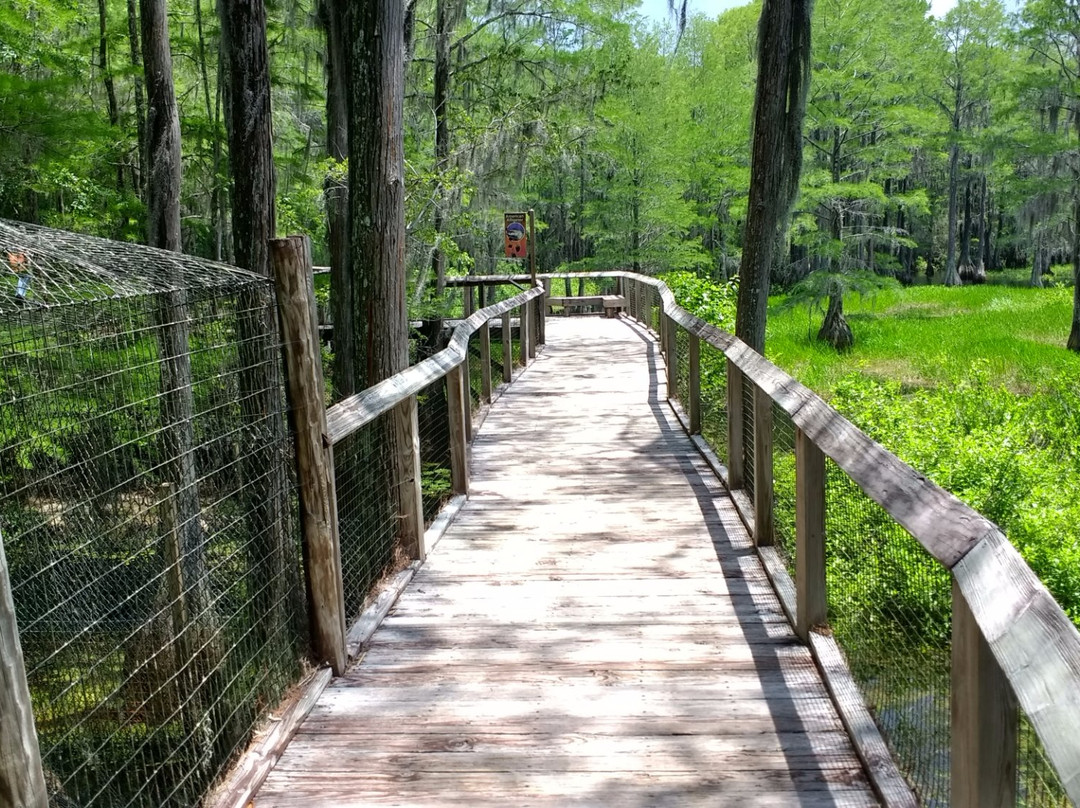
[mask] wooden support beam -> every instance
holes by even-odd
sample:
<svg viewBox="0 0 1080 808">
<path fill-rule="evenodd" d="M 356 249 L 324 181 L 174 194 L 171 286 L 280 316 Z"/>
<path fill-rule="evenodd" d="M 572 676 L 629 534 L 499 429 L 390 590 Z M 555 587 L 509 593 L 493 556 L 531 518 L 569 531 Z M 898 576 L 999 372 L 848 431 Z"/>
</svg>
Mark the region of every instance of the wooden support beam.
<svg viewBox="0 0 1080 808">
<path fill-rule="evenodd" d="M 730 358 L 726 363 L 727 367 L 727 437 L 728 455 L 725 459 L 727 463 L 729 487 L 733 490 L 744 488 L 743 405 L 743 389 L 744 379 L 742 371 Z"/>
<path fill-rule="evenodd" d="M 49 802 L 44 778 L 25 667 L 19 636 L 9 575 L 2 534 L 0 534 L 0 805 L 30 808 L 48 808 Z"/>
<path fill-rule="evenodd" d="M 678 363 L 677 324 L 661 310 L 660 315 L 661 330 L 666 334 L 667 351 L 666 356 L 666 369 L 667 395 L 670 400 L 678 397 Z"/>
<path fill-rule="evenodd" d="M 955 578 L 952 589 L 952 648 L 951 807 L 956 808 L 1013 808 L 1016 804 L 1017 742 L 1017 705 L 1007 679 L 995 659 Z"/>
<path fill-rule="evenodd" d="M 687 403 L 689 419 L 690 434 L 701 434 L 702 426 L 700 372 L 700 338 L 695 334 L 688 334 L 689 343 L 688 360 L 688 396 L 689 400 Z"/>
<path fill-rule="evenodd" d="M 421 456 L 418 417 L 418 399 L 413 394 L 395 406 L 392 415 L 396 432 L 394 444 L 399 448 L 400 456 L 395 459 L 398 472 L 395 479 L 399 481 L 398 499 L 401 510 L 400 541 L 405 552 L 412 559 L 423 560 L 427 557 L 424 542 L 425 529 L 421 481 Z"/>
<path fill-rule="evenodd" d="M 491 355 L 490 323 L 486 322 L 479 330 L 479 344 L 481 368 L 481 398 L 482 402 L 490 404 L 492 400 L 493 386 L 492 382 Z"/>
<path fill-rule="evenodd" d="M 503 359 L 502 363 L 503 375 L 503 383 L 509 383 L 512 381 L 513 366 L 512 361 L 513 356 L 512 351 L 512 332 L 510 311 L 502 313 L 501 326 L 503 353 Z"/>
<path fill-rule="evenodd" d="M 539 325 L 538 332 L 538 343 L 541 345 L 546 345 L 546 324 L 547 300 L 548 292 L 545 284 L 545 289 L 544 294 L 535 300 L 536 309 L 538 313 L 538 321 Z"/>
<path fill-rule="evenodd" d="M 305 237 L 270 240 L 271 261 L 275 274 L 287 371 L 289 404 L 292 414 L 297 462 L 301 525 L 305 552 L 305 566 L 312 647 L 317 663 L 328 662 L 336 675 L 343 673 L 346 663 L 344 601 L 332 459 L 323 397 L 324 391 L 320 345 L 317 338 L 309 252 Z"/>
<path fill-rule="evenodd" d="M 453 494 L 468 494 L 469 485 L 468 464 L 468 452 L 465 428 L 465 409 L 467 405 L 464 379 L 461 364 L 450 369 L 446 376 L 451 462 L 451 478 Z"/>
<path fill-rule="evenodd" d="M 529 305 L 523 304 L 519 307 L 520 357 L 520 364 L 524 367 L 528 365 L 529 347 L 530 341 L 532 337 L 531 332 L 531 324 L 529 314 Z"/>
<path fill-rule="evenodd" d="M 473 439 L 471 383 L 470 357 L 467 349 L 459 368 L 462 373 L 465 439 L 467 443 L 471 443 Z"/>
<path fill-rule="evenodd" d="M 475 311 L 474 300 L 474 286 L 462 286 L 463 300 L 463 319 L 466 319 L 472 315 Z"/>
<path fill-rule="evenodd" d="M 771 397 L 756 385 L 753 385 L 754 480 L 753 480 L 755 515 L 754 541 L 757 546 L 770 546 L 774 543 L 773 482 L 773 418 Z"/>
<path fill-rule="evenodd" d="M 804 641 L 808 641 L 810 631 L 813 627 L 827 624 L 825 550 L 825 483 L 826 473 L 825 456 L 801 429 L 796 429 L 795 441 L 796 475 L 796 632 Z"/>
<path fill-rule="evenodd" d="M 537 304 L 539 299 L 535 299 L 525 304 L 525 308 L 530 309 L 530 321 L 531 325 L 530 334 L 530 339 L 528 347 L 528 359 L 535 359 L 537 353 L 537 346 L 540 339 L 540 333 L 542 326 L 542 310 Z"/>
</svg>

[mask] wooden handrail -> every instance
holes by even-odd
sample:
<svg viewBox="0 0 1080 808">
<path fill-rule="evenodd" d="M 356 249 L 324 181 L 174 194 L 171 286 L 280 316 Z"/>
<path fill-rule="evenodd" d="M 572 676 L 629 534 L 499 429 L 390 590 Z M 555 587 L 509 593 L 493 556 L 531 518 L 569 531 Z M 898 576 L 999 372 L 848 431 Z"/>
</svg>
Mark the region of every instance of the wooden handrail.
<svg viewBox="0 0 1080 808">
<path fill-rule="evenodd" d="M 1080 661 L 1080 633 L 1053 597 L 997 526 L 882 447 L 806 387 L 733 336 L 678 307 L 669 288 L 660 280 L 623 271 L 547 276 L 582 278 L 618 278 L 655 288 L 662 314 L 697 338 L 720 350 L 737 372 L 790 417 L 801 437 L 829 458 L 954 576 L 955 588 L 965 602 L 953 606 L 968 612 L 1017 700 L 1033 726 L 1070 799 L 1080 806 Z M 978 805 L 985 794 L 969 784 L 954 782 L 954 804 Z M 813 602 L 801 622 L 804 632 L 821 613 L 820 600 Z M 977 722 L 974 732 L 965 727 L 965 740 L 973 743 L 988 732 L 984 722 Z M 980 676 L 994 677 L 975 663 L 971 668 Z M 954 653 L 979 655 L 965 646 Z"/>
<path fill-rule="evenodd" d="M 327 410 L 327 437 L 333 445 L 337 443 L 404 400 L 445 376 L 465 360 L 470 336 L 488 322 L 543 295 L 543 287 L 537 286 L 508 299 L 479 310 L 460 323 L 455 329 L 448 346 L 437 354 L 381 382 L 334 405 Z"/>
</svg>

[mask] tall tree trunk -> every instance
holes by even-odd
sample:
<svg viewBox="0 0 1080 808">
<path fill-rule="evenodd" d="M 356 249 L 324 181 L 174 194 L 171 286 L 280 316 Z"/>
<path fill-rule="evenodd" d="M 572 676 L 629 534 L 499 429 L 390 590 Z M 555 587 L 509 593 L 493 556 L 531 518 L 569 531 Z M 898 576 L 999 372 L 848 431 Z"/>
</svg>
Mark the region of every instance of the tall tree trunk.
<svg viewBox="0 0 1080 808">
<path fill-rule="evenodd" d="M 1074 277 L 1073 310 L 1070 334 L 1067 343 L 1067 349 L 1080 353 L 1080 198 L 1075 198 L 1073 208 L 1074 225 L 1073 230 L 1073 253 L 1072 257 Z"/>
<path fill-rule="evenodd" d="M 954 143 L 950 145 L 949 155 L 947 252 L 944 285 L 949 286 L 958 286 L 961 282 L 957 267 L 957 255 L 958 184 L 959 164 L 959 145 Z M 958 130 L 954 129 L 954 135 Z"/>
<path fill-rule="evenodd" d="M 199 684 L 201 674 L 216 667 L 211 655 L 213 633 L 205 542 L 201 523 L 193 421 L 195 413 L 190 348 L 188 297 L 181 279 L 176 277 L 173 290 L 160 294 L 156 311 L 159 339 L 163 467 L 168 481 L 173 485 L 181 567 L 185 584 L 184 601 L 191 625 L 174 627 L 178 633 L 175 663 L 178 688 L 191 694 L 183 715 L 185 732 L 192 746 L 189 761 L 204 769 L 209 766 L 207 741 L 213 736 L 201 715 L 201 706 L 216 699 Z M 166 0 L 140 0 L 142 45 L 147 95 L 147 196 L 150 246 L 181 252 L 181 148 L 179 118 L 174 88 Z"/>
<path fill-rule="evenodd" d="M 404 92 L 404 25 L 402 0 L 372 0 L 362 3 L 334 0 L 347 5 L 350 91 L 349 96 L 349 164 L 350 248 L 354 270 L 352 315 L 361 326 L 356 333 L 356 375 L 361 389 L 393 376 L 408 365 L 408 325 L 405 286 L 404 152 L 403 104 Z M 404 525 L 402 499 L 411 488 L 407 470 L 395 462 L 389 480 L 372 464 L 353 470 L 362 477 L 367 503 L 363 521 L 381 525 L 388 516 L 396 525 Z M 381 420 L 361 436 L 372 456 L 399 458 L 412 436 L 404 433 L 404 419 L 396 415 Z M 368 558 L 370 564 L 389 563 L 389 558 Z"/>
<path fill-rule="evenodd" d="M 454 23 L 453 5 L 456 0 L 436 0 L 436 13 L 433 111 L 435 118 L 434 168 L 436 181 L 434 218 L 435 246 L 432 256 L 432 269 L 436 277 L 436 294 L 441 298 L 445 289 L 446 269 L 445 253 L 441 245 L 445 223 L 445 209 L 447 202 L 447 195 L 445 191 L 446 173 L 449 166 L 450 145 L 449 110 L 449 93 L 451 77 L 450 50 L 450 39 Z"/>
<path fill-rule="evenodd" d="M 843 314 L 843 296 L 841 291 L 837 290 L 830 295 L 828 308 L 822 325 L 817 336 L 822 340 L 838 350 L 843 351 L 848 349 L 852 346 L 854 341 L 852 331 Z"/>
<path fill-rule="evenodd" d="M 256 627 L 256 647 L 274 653 L 268 642 L 287 625 L 299 586 L 295 555 L 289 546 L 287 485 L 280 451 L 285 439 L 282 382 L 276 317 L 269 285 L 248 285 L 239 295 L 240 395 L 244 429 L 240 440 L 248 533 L 247 547 L 252 614 Z M 221 0 L 219 7 L 231 122 L 228 128 L 232 187 L 233 237 L 236 264 L 270 279 L 269 240 L 275 236 L 275 177 L 272 148 L 271 94 L 267 47 L 265 6 L 262 0 Z"/>
<path fill-rule="evenodd" d="M 199 69 L 207 121 L 212 122 L 211 167 L 211 190 L 209 215 L 211 231 L 211 247 L 212 257 L 216 260 L 222 260 L 221 190 L 221 174 L 222 152 L 220 110 L 217 101 L 217 93 L 212 107 L 206 44 L 201 7 L 202 0 L 194 0 L 194 9 L 198 41 L 198 53 Z"/>
<path fill-rule="evenodd" d="M 108 52 L 107 19 L 106 0 L 98 0 L 99 20 L 99 63 L 106 92 L 109 121 L 113 128 L 119 128 L 119 112 L 115 89 L 115 85 L 109 64 Z M 124 187 L 123 169 L 125 161 L 116 155 L 116 183 L 117 191 L 122 192 Z"/>
<path fill-rule="evenodd" d="M 970 245 L 972 234 L 972 207 L 970 174 L 964 185 L 964 212 L 963 219 L 960 225 L 959 250 L 959 259 L 958 272 L 962 281 L 971 281 L 973 277 L 973 271 L 971 265 L 971 252 Z M 971 165 L 971 159 L 969 155 L 966 168 L 970 173 Z"/>
<path fill-rule="evenodd" d="M 735 334 L 758 352 L 764 351 L 770 272 L 778 244 L 783 238 L 797 193 L 802 159 L 802 125 L 809 81 L 812 0 L 765 0 L 759 24 L 758 44 L 759 52 L 758 79 L 755 98 L 749 206 L 740 275 Z"/>
<path fill-rule="evenodd" d="M 144 91 L 141 70 L 139 35 L 139 23 L 136 8 L 136 0 L 127 0 L 128 29 L 130 48 L 130 58 L 133 69 L 133 89 L 138 143 L 137 148 L 138 163 L 134 173 L 133 185 L 140 200 L 147 201 L 147 190 L 145 186 L 148 175 L 148 164 L 146 140 L 146 124 L 144 104 Z"/>
<path fill-rule="evenodd" d="M 331 313 L 334 351 L 333 374 L 334 396 L 344 398 L 358 392 L 356 377 L 355 323 L 352 312 L 353 299 L 352 270 L 349 259 L 349 200 L 347 179 L 340 170 L 334 170 L 324 181 L 327 204 L 330 256 Z M 332 0 L 324 0 L 321 9 L 327 40 L 327 154 L 336 164 L 335 169 L 343 167 L 348 157 L 349 137 L 348 102 L 348 55 L 343 5 Z"/>
</svg>

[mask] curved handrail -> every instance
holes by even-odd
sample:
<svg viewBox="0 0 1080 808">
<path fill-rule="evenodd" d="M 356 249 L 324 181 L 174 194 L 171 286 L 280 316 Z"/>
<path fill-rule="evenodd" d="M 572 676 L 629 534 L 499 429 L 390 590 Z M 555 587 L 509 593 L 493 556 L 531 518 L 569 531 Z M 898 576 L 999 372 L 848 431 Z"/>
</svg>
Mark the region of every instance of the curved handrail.
<svg viewBox="0 0 1080 808">
<path fill-rule="evenodd" d="M 1080 802 L 1080 632 L 1010 542 L 994 523 L 925 477 L 878 444 L 814 393 L 740 340 L 680 308 L 666 284 L 654 278 L 621 271 L 602 273 L 580 273 L 570 277 L 619 277 L 652 286 L 658 291 L 663 313 L 691 333 L 718 349 L 781 408 L 826 456 L 832 459 L 869 497 L 879 504 L 945 568 L 950 570 L 988 646 L 1037 733 L 1071 801 Z"/>
<path fill-rule="evenodd" d="M 515 296 L 477 311 L 456 326 L 448 346 L 438 353 L 400 372 L 389 378 L 343 400 L 327 410 L 327 436 L 331 444 L 335 444 L 414 394 L 440 379 L 465 360 L 470 336 L 490 320 L 527 303 L 544 294 L 543 287 L 537 286 Z"/>
</svg>

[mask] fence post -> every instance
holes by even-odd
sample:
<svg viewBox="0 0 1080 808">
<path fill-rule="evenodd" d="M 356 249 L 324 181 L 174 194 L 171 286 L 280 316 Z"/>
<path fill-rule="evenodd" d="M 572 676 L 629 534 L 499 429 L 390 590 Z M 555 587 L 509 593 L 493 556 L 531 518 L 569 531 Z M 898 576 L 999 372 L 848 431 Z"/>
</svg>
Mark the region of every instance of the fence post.
<svg viewBox="0 0 1080 808">
<path fill-rule="evenodd" d="M 503 379 L 504 383 L 510 383 L 512 380 L 512 328 L 510 311 L 507 311 L 502 314 L 501 322 L 503 355 L 502 370 L 503 368 Z"/>
<path fill-rule="evenodd" d="M 463 319 L 466 319 L 474 313 L 473 290 L 472 286 L 468 284 L 466 279 L 462 288 L 463 292 Z"/>
<path fill-rule="evenodd" d="M 302 531 L 305 550 L 305 570 L 313 651 L 318 661 L 329 663 L 335 675 L 343 674 L 346 662 L 343 587 L 332 458 L 327 433 L 320 346 L 318 342 L 306 242 L 303 237 L 270 240 L 271 261 L 275 274 L 288 380 L 288 397 L 293 417 Z"/>
<path fill-rule="evenodd" d="M 523 368 L 528 366 L 529 347 L 532 337 L 528 303 L 518 306 L 519 316 L 520 344 L 520 360 Z"/>
<path fill-rule="evenodd" d="M 492 396 L 491 346 L 490 329 L 490 321 L 486 320 L 479 330 L 479 339 L 481 370 L 481 401 L 491 404 Z"/>
<path fill-rule="evenodd" d="M 534 359 L 537 354 L 537 343 L 542 341 L 541 335 L 543 326 L 542 314 L 538 306 L 539 298 L 534 298 L 533 300 L 526 302 L 525 307 L 530 310 L 530 322 L 532 326 L 528 350 L 528 355 L 529 359 Z"/>
<path fill-rule="evenodd" d="M 774 542 L 773 485 L 773 426 L 772 399 L 754 383 L 752 388 L 754 395 L 753 401 L 754 477 L 753 481 L 755 520 L 755 545 L 760 546 L 771 546 Z"/>
<path fill-rule="evenodd" d="M 471 443 L 473 439 L 471 388 L 471 381 L 470 358 L 468 349 L 466 349 L 464 358 L 460 366 L 462 376 L 464 411 L 464 429 L 465 439 L 467 443 Z"/>
<path fill-rule="evenodd" d="M 451 464 L 451 478 L 453 493 L 458 494 L 467 494 L 469 487 L 467 444 L 465 426 L 465 409 L 467 405 L 464 378 L 461 365 L 457 365 L 450 370 L 446 376 Z"/>
<path fill-rule="evenodd" d="M 676 399 L 678 395 L 678 363 L 677 332 L 678 326 L 673 319 L 664 312 L 661 306 L 660 318 L 662 330 L 666 333 L 667 352 L 666 357 L 667 383 L 667 395 L 669 399 Z"/>
<path fill-rule="evenodd" d="M 727 438 L 728 454 L 727 458 L 728 484 L 732 490 L 744 488 L 743 405 L 743 390 L 744 378 L 741 370 L 728 358 L 727 363 Z"/>
<path fill-rule="evenodd" d="M 33 808 L 48 808 L 48 799 L 22 651 L 20 643 L 11 587 L 2 534 L 0 534 L 0 751 L 0 804 Z"/>
<path fill-rule="evenodd" d="M 534 305 L 536 306 L 538 322 L 538 343 L 541 345 L 546 345 L 546 291 L 534 300 Z"/>
<path fill-rule="evenodd" d="M 425 560 L 426 556 L 424 518 L 422 491 L 421 458 L 418 416 L 418 398 L 413 394 L 401 402 L 391 411 L 396 434 L 394 444 L 399 449 L 399 456 L 393 459 L 397 467 L 394 477 L 400 484 L 398 500 L 402 511 L 401 516 L 400 538 L 403 548 L 411 559 Z"/>
<path fill-rule="evenodd" d="M 801 429 L 796 428 L 795 440 L 796 480 L 796 633 L 807 642 L 812 627 L 827 623 L 826 577 L 825 572 L 825 485 L 826 471 L 824 454 Z"/>
<path fill-rule="evenodd" d="M 688 411 L 691 434 L 701 434 L 702 425 L 700 378 L 700 338 L 695 334 L 688 332 Z"/>
<path fill-rule="evenodd" d="M 1011 808 L 1016 805 L 1017 735 L 1018 722 L 1016 701 L 1006 678 L 997 663 L 955 579 L 952 584 L 951 783 L 951 805 L 955 808 Z"/>
</svg>

